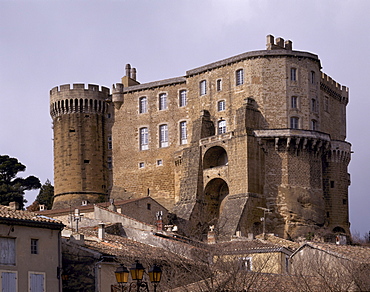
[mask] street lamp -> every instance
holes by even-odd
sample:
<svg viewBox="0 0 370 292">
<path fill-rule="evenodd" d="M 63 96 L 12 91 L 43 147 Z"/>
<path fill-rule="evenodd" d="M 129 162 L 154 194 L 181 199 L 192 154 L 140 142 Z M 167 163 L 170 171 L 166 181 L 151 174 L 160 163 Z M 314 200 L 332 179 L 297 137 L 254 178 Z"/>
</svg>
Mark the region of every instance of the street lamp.
<svg viewBox="0 0 370 292">
<path fill-rule="evenodd" d="M 137 259 L 136 261 L 129 270 L 121 264 L 115 272 L 117 282 L 120 286 L 122 291 L 124 291 L 124 284 L 128 282 L 128 275 L 131 274 L 131 279 L 137 282 L 130 283 L 129 292 L 134 291 L 135 287 L 137 292 L 141 291 L 145 291 L 149 292 L 149 290 L 147 282 L 143 281 L 142 282 L 145 269 L 141 263 Z M 153 283 L 154 287 L 154 292 L 156 292 L 157 284 L 161 281 L 162 270 L 158 265 L 154 265 L 154 266 L 150 268 L 148 272 L 151 283 Z"/>
</svg>

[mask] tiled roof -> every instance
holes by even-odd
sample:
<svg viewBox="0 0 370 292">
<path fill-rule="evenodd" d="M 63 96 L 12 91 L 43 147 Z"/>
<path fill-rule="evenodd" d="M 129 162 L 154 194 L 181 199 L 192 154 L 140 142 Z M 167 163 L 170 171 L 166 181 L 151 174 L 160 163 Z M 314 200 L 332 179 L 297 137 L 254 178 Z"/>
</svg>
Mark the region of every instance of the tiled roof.
<svg viewBox="0 0 370 292">
<path fill-rule="evenodd" d="M 226 242 L 218 243 L 214 245 L 215 251 L 219 250 L 223 254 L 228 254 L 249 253 L 273 252 L 278 252 L 291 253 L 292 251 L 281 245 L 266 242 L 256 239 L 254 240 L 242 240 Z"/>
<path fill-rule="evenodd" d="M 0 205 L 0 222 L 7 222 L 12 221 L 13 225 L 15 223 L 21 225 L 37 224 L 42 223 L 46 224 L 48 226 L 52 225 L 59 226 L 59 228 L 63 227 L 64 225 L 59 221 L 52 218 L 51 218 L 44 216 L 35 214 L 37 213 L 27 211 L 19 210 L 14 210 L 7 206 Z"/>
<path fill-rule="evenodd" d="M 342 245 L 338 245 L 330 243 L 308 242 L 301 246 L 295 253 L 307 246 L 313 248 L 323 251 L 334 256 L 362 263 L 370 264 L 370 247 L 362 246 Z"/>
<path fill-rule="evenodd" d="M 264 240 L 262 234 L 255 237 L 257 238 L 264 241 L 279 245 L 279 246 L 283 246 L 290 249 L 294 251 L 294 250 L 298 249 L 301 245 L 299 243 L 289 240 L 278 237 L 272 234 L 266 234 Z"/>
</svg>

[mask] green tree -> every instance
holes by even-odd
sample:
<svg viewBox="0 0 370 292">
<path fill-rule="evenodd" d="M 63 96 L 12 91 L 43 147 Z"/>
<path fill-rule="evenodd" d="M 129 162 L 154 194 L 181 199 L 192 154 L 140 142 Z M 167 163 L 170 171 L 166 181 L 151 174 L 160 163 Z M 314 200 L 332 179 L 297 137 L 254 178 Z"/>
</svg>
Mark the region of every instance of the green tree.
<svg viewBox="0 0 370 292">
<path fill-rule="evenodd" d="M 41 186 L 39 193 L 35 200 L 31 206 L 27 208 L 27 210 L 32 211 L 36 211 L 39 209 L 39 205 L 45 205 L 45 207 L 48 211 L 52 208 L 54 193 L 54 187 L 48 179 L 47 179 L 45 183 Z"/>
<path fill-rule="evenodd" d="M 37 177 L 33 176 L 28 176 L 27 178 L 23 178 L 17 177 L 18 172 L 22 172 L 26 170 L 26 166 L 19 162 L 16 158 L 12 158 L 7 155 L 0 155 L 0 204 L 5 205 L 9 205 L 9 203 L 14 201 L 18 203 L 21 209 L 23 209 L 26 202 L 27 202 L 24 198 L 24 191 L 29 190 L 37 189 L 41 187 L 40 181 Z"/>
</svg>

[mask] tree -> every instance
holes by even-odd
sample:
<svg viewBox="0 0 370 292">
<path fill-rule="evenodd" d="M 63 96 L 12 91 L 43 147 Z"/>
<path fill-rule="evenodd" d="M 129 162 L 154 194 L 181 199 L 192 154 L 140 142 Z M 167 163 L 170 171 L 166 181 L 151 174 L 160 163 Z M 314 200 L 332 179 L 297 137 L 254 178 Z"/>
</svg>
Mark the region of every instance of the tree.
<svg viewBox="0 0 370 292">
<path fill-rule="evenodd" d="M 24 191 L 29 190 L 37 189 L 41 187 L 40 181 L 37 177 L 33 176 L 28 176 L 27 178 L 23 178 L 17 177 L 18 172 L 22 172 L 26 170 L 26 166 L 19 162 L 16 158 L 12 158 L 7 155 L 0 155 L 0 204 L 5 205 L 9 205 L 9 203 L 14 201 L 18 203 L 21 209 L 25 208 L 24 207 L 24 203 L 28 202 L 24 198 Z"/>
<path fill-rule="evenodd" d="M 54 187 L 48 179 L 47 179 L 45 183 L 41 186 L 39 193 L 34 202 L 28 207 L 27 208 L 28 211 L 38 211 L 39 209 L 39 205 L 45 205 L 45 209 L 50 210 L 52 207 L 54 196 Z"/>
</svg>

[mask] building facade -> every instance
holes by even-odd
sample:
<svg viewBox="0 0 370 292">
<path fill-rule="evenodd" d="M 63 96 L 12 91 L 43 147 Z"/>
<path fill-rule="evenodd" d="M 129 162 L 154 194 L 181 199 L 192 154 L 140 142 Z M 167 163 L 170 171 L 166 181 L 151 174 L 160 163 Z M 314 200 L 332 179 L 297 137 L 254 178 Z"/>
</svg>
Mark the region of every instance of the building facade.
<svg viewBox="0 0 370 292">
<path fill-rule="evenodd" d="M 237 233 L 242 235 L 272 232 L 286 238 L 294 238 L 318 233 L 329 237 L 339 233 L 349 236 L 348 200 L 350 145 L 346 140 L 346 107 L 348 103 L 348 90 L 321 71 L 321 62 L 316 54 L 292 50 L 292 42 L 268 35 L 266 50 L 248 52 L 204 66 L 187 71 L 185 76 L 143 84 L 136 81 L 136 70 L 126 65 L 126 74 L 121 81 L 113 86 L 111 96 L 108 89 L 90 85 L 87 89 L 81 84 L 59 86 L 51 90 L 51 111 L 54 127 L 55 183 L 55 208 L 79 203 L 83 200 L 94 202 L 107 198 L 123 199 L 150 196 L 177 215 L 177 222 L 184 233 L 190 235 L 203 234 L 214 224 L 219 235 L 229 237 Z"/>
<path fill-rule="evenodd" d="M 61 222 L 42 216 L 27 211 L 13 210 L 9 207 L 0 205 L 0 291 L 33 291 L 37 292 L 54 291 L 62 291 L 61 273 L 62 271 L 61 248 L 61 231 L 64 226 Z"/>
</svg>

